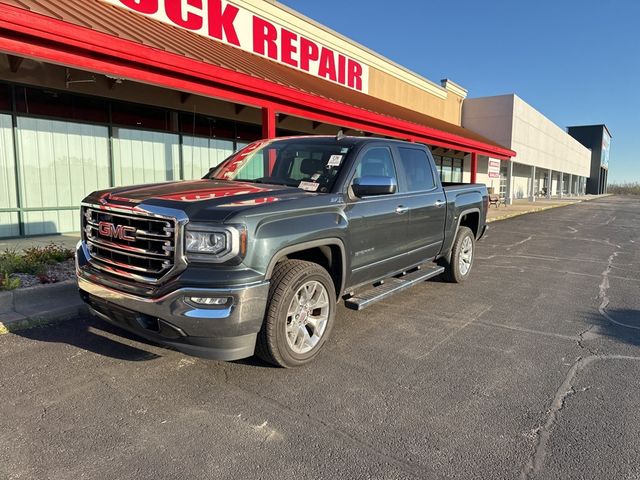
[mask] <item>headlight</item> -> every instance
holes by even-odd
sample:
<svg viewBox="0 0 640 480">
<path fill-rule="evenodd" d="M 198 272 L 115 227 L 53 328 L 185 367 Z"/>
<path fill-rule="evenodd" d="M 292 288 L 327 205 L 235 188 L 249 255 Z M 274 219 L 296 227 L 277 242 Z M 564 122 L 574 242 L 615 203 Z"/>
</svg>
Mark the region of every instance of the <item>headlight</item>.
<svg viewBox="0 0 640 480">
<path fill-rule="evenodd" d="M 188 224 L 185 230 L 185 252 L 188 259 L 193 260 L 221 263 L 231 259 L 241 254 L 244 255 L 242 245 L 246 245 L 246 230 L 243 228 L 238 228 L 230 226 L 214 226 L 202 224 Z"/>
<path fill-rule="evenodd" d="M 228 242 L 226 233 L 222 232 L 214 232 L 192 231 L 187 230 L 186 235 L 186 251 L 189 253 L 205 253 L 218 254 L 226 250 Z"/>
</svg>

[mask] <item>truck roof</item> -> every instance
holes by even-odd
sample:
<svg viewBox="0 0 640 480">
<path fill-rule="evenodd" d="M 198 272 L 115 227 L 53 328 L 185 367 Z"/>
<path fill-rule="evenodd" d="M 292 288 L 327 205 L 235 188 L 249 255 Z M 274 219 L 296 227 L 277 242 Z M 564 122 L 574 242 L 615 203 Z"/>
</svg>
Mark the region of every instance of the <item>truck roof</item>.
<svg viewBox="0 0 640 480">
<path fill-rule="evenodd" d="M 298 136 L 280 137 L 273 139 L 273 141 L 294 140 L 298 140 L 302 139 L 307 140 L 312 140 L 325 141 L 329 139 L 332 139 L 338 142 L 353 146 L 376 141 L 381 141 L 391 143 L 415 145 L 423 145 L 418 143 L 414 143 L 396 139 L 390 139 L 378 137 L 352 136 L 344 136 L 339 138 L 334 135 L 307 135 L 305 136 Z"/>
</svg>

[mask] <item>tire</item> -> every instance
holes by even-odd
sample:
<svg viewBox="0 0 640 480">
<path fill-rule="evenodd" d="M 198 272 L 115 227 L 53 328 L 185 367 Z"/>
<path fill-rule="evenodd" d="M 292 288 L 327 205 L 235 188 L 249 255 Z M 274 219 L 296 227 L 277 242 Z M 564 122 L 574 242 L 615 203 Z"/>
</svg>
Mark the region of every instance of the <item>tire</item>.
<svg viewBox="0 0 640 480">
<path fill-rule="evenodd" d="M 443 275 L 444 280 L 451 283 L 463 283 L 469 276 L 472 269 L 475 256 L 475 236 L 470 228 L 462 226 L 458 230 L 451 251 L 450 259 L 443 259 L 439 262 L 441 266 L 445 266 L 445 271 Z"/>
<path fill-rule="evenodd" d="M 288 368 L 302 366 L 314 360 L 330 335 L 335 320 L 336 298 L 334 283 L 328 272 L 318 264 L 299 260 L 287 260 L 276 265 L 271 282 L 265 318 L 257 339 L 256 355 L 263 360 L 276 366 Z"/>
</svg>

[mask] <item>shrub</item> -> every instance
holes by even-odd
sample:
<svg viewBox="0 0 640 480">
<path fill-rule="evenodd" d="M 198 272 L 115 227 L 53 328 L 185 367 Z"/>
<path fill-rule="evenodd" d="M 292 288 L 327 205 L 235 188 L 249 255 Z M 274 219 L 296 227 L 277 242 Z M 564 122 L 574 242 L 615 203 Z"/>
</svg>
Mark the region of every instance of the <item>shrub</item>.
<svg viewBox="0 0 640 480">
<path fill-rule="evenodd" d="M 73 258 L 74 254 L 72 250 L 53 244 L 42 247 L 33 247 L 26 249 L 21 253 L 14 249 L 7 249 L 0 254 L 0 277 L 9 276 L 15 273 L 24 273 L 34 275 L 42 275 L 46 272 L 47 266 Z"/>
<path fill-rule="evenodd" d="M 8 273 L 4 273 L 6 274 L 0 276 L 0 291 L 7 290 L 15 290 L 21 286 L 21 282 L 20 278 L 15 277 L 11 277 Z"/>
<path fill-rule="evenodd" d="M 640 183 L 636 182 L 635 183 L 613 184 L 609 185 L 607 189 L 608 193 L 616 194 L 631 195 L 640 195 Z"/>
<path fill-rule="evenodd" d="M 55 263 L 59 263 L 67 260 L 73 258 L 74 254 L 73 250 L 68 249 L 54 244 L 53 243 L 43 247 L 33 247 L 25 249 L 23 256 L 26 262 L 31 263 L 51 264 Z"/>
<path fill-rule="evenodd" d="M 0 277 L 4 276 L 4 274 L 10 275 L 17 272 L 21 271 L 23 267 L 23 261 L 21 256 L 14 250 L 5 249 L 7 250 L 0 254 Z"/>
</svg>

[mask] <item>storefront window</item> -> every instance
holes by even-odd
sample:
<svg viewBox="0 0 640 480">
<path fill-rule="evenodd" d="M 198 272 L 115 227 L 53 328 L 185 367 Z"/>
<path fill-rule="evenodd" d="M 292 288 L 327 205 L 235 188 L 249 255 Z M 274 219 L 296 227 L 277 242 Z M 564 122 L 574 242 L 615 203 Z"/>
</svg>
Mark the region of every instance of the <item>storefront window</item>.
<svg viewBox="0 0 640 480">
<path fill-rule="evenodd" d="M 0 114 L 0 209 L 8 210 L 17 208 L 15 165 L 12 134 L 12 120 L 10 115 Z M 18 216 L 17 212 L 0 211 L 0 238 L 18 236 L 19 234 Z"/>
<path fill-rule="evenodd" d="M 9 85 L 0 83 L 0 111 L 4 110 L 5 111 L 9 111 L 12 109 L 11 102 L 11 91 Z"/>
<path fill-rule="evenodd" d="M 438 155 L 434 155 L 434 162 L 439 175 L 440 175 L 441 178 L 442 168 L 442 157 Z"/>
<path fill-rule="evenodd" d="M 183 136 L 183 163 L 184 179 L 198 179 L 203 177 L 211 168 L 216 166 L 228 157 L 234 152 L 234 142 L 230 140 L 226 140 L 188 136 Z"/>
<path fill-rule="evenodd" d="M 216 118 L 186 113 L 180 113 L 180 132 L 186 135 L 197 136 L 212 138 L 222 138 L 231 140 L 235 138 L 236 133 L 235 122 L 230 120 Z"/>
<path fill-rule="evenodd" d="M 179 135 L 162 132 L 120 128 L 114 128 L 112 142 L 113 146 L 114 178 L 116 186 L 139 184 L 167 181 L 179 179 Z"/>
<path fill-rule="evenodd" d="M 174 131 L 173 116 L 170 110 L 142 105 L 122 102 L 112 102 L 112 120 L 113 124 L 138 128 L 166 131 Z"/>
<path fill-rule="evenodd" d="M 453 159 L 448 157 L 443 157 L 442 161 L 442 165 L 441 178 L 442 182 L 452 182 L 452 167 Z"/>
<path fill-rule="evenodd" d="M 452 175 L 452 182 L 461 183 L 462 183 L 463 175 L 463 159 L 455 158 L 454 160 L 453 158 Z"/>
<path fill-rule="evenodd" d="M 55 90 L 48 90 L 23 87 L 16 87 L 16 110 L 22 114 L 90 122 L 95 123 L 108 123 L 108 100 L 92 97 L 69 94 Z"/>
<path fill-rule="evenodd" d="M 23 216 L 25 235 L 34 235 L 61 232 L 72 232 L 80 230 L 78 205 L 86 195 L 93 191 L 109 187 L 109 168 L 108 127 L 102 126 L 27 117 L 17 117 L 17 143 L 21 176 L 21 188 L 22 205 L 27 208 L 43 210 L 27 212 Z"/>
<path fill-rule="evenodd" d="M 462 183 L 463 179 L 463 172 L 464 160 L 460 158 L 443 157 L 438 155 L 434 155 L 434 161 L 442 182 Z"/>
<path fill-rule="evenodd" d="M 238 122 L 236 125 L 236 138 L 239 142 L 243 142 L 250 143 L 254 141 L 262 139 L 262 127 L 258 125 L 248 124 Z"/>
</svg>

